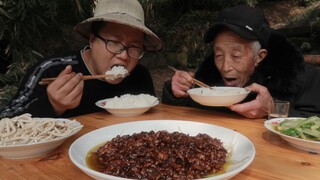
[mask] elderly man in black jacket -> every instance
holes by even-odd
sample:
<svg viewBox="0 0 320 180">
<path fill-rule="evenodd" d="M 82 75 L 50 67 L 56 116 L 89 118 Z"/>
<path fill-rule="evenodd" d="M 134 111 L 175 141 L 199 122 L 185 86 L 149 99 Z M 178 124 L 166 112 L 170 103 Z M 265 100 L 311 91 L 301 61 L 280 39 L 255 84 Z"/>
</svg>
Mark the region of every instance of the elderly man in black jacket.
<svg viewBox="0 0 320 180">
<path fill-rule="evenodd" d="M 290 101 L 290 105 L 289 116 L 300 116 L 304 117 L 314 115 L 320 115 L 320 72 L 317 68 L 305 63 L 301 52 L 294 46 L 281 34 L 274 30 L 270 29 L 269 24 L 262 12 L 257 9 L 245 6 L 240 6 L 232 8 L 226 9 L 221 12 L 218 18 L 218 22 L 208 29 L 204 39 L 206 43 L 212 43 L 214 53 L 203 61 L 195 75 L 196 78 L 212 86 L 227 86 L 244 87 L 252 92 L 243 102 L 236 104 L 224 109 L 233 111 L 249 118 L 255 118 L 266 117 L 268 110 L 268 102 L 277 99 Z M 187 72 L 179 71 L 174 74 L 171 80 L 167 81 L 164 86 L 162 99 L 163 103 L 178 105 L 192 106 L 206 108 L 210 108 L 202 106 L 191 100 L 186 91 L 192 87 L 192 76 Z"/>
</svg>

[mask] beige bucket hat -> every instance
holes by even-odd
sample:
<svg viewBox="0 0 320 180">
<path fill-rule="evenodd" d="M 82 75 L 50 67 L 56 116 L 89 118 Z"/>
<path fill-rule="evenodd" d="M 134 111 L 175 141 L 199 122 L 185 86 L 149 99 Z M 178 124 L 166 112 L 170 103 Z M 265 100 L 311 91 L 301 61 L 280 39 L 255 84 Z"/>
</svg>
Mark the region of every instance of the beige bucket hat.
<svg viewBox="0 0 320 180">
<path fill-rule="evenodd" d="M 101 21 L 117 23 L 127 25 L 138 29 L 145 33 L 144 47 L 148 51 L 160 51 L 163 47 L 163 43 L 157 35 L 153 33 L 150 29 L 145 26 L 144 16 L 144 12 L 142 7 L 140 3 L 136 0 L 99 0 L 94 11 L 94 16 L 76 25 L 74 29 L 84 37 L 88 38 L 91 31 L 91 26 L 92 22 L 97 21 Z"/>
</svg>

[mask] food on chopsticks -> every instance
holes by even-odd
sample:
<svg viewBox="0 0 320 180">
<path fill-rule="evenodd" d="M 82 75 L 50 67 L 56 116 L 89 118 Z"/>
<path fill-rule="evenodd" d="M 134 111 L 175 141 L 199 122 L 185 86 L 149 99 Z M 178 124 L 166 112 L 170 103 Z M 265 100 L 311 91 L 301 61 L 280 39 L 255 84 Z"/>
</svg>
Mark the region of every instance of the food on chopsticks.
<svg viewBox="0 0 320 180">
<path fill-rule="evenodd" d="M 82 125 L 78 124 L 73 121 L 63 121 L 51 118 L 32 118 L 31 114 L 26 113 L 12 118 L 5 118 L 1 119 L 0 124 L 0 146 L 13 145 L 25 144 L 29 144 L 39 142 L 43 142 L 47 141 L 61 138 L 66 136 L 82 128 Z"/>
<path fill-rule="evenodd" d="M 157 100 L 158 102 L 158 98 L 148 94 L 139 94 L 137 95 L 125 94 L 123 95 L 114 97 L 114 98 L 107 99 L 103 105 L 106 108 L 128 108 L 147 107 L 153 105 Z"/>
<path fill-rule="evenodd" d="M 123 78 L 129 75 L 128 71 L 122 66 L 115 66 L 109 71 L 105 72 L 105 74 L 99 75 L 86 75 L 82 76 L 83 81 L 84 80 L 99 79 L 103 79 L 103 78 L 107 80 L 110 79 L 110 80 L 114 80 L 118 78 Z M 53 78 L 42 78 L 40 82 L 38 83 L 41 85 L 47 85 L 51 83 L 58 78 L 54 77 L 51 77 Z"/>
<path fill-rule="evenodd" d="M 199 134 L 196 136 L 191 136 L 177 132 L 170 133 L 166 131 L 159 131 L 157 132 L 152 131 L 148 132 L 143 132 L 130 135 L 117 136 L 99 148 L 95 153 L 102 165 L 101 172 L 111 175 L 121 177 L 133 179 L 190 179 L 203 178 L 216 173 L 222 171 L 228 154 L 222 143 L 219 139 L 213 138 L 206 134 Z"/>
<path fill-rule="evenodd" d="M 119 78 L 123 78 L 127 76 L 129 74 L 127 69 L 126 69 L 122 66 L 115 66 L 110 70 L 105 72 L 106 75 L 113 75 L 113 78 L 107 78 L 113 80 Z"/>
<path fill-rule="evenodd" d="M 286 119 L 281 122 L 276 126 L 276 130 L 283 134 L 290 136 L 304 139 L 309 140 L 320 141 L 320 118 L 316 116 L 312 116 L 308 118 L 287 119 Z"/>
</svg>

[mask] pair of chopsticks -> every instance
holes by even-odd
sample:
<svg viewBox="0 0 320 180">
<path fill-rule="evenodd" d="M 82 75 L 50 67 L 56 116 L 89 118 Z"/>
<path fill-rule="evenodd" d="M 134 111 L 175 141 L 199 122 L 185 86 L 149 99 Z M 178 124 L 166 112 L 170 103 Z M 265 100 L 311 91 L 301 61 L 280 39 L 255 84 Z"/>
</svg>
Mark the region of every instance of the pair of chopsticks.
<svg viewBox="0 0 320 180">
<path fill-rule="evenodd" d="M 194 78 L 193 79 L 193 83 L 196 84 L 201 87 L 208 88 L 212 89 L 212 87 Z M 175 72 L 176 72 L 179 70 L 171 66 L 169 66 L 167 67 Z"/>
<path fill-rule="evenodd" d="M 109 78 L 114 78 L 114 75 L 112 74 L 105 74 L 103 75 L 86 75 L 81 78 L 84 80 L 96 79 Z M 54 81 L 57 78 L 53 77 L 55 78 L 42 78 L 40 82 L 38 83 L 41 85 L 47 85 Z"/>
</svg>

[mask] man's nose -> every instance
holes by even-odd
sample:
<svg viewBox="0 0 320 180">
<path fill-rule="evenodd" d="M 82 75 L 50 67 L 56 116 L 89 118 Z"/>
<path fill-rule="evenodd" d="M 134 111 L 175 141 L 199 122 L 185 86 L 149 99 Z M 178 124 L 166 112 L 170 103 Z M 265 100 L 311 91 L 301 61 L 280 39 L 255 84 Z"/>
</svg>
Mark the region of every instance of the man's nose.
<svg viewBox="0 0 320 180">
<path fill-rule="evenodd" d="M 128 57 L 128 53 L 127 49 L 124 49 L 121 53 L 117 54 L 118 57 L 124 60 L 127 60 L 129 56 Z"/>
<path fill-rule="evenodd" d="M 232 70 L 232 60 L 229 58 L 225 58 L 223 62 L 223 66 L 222 67 L 223 71 L 228 72 L 228 71 Z"/>
</svg>

